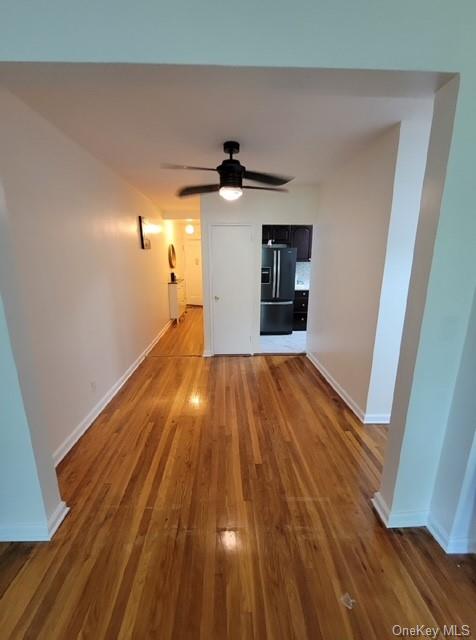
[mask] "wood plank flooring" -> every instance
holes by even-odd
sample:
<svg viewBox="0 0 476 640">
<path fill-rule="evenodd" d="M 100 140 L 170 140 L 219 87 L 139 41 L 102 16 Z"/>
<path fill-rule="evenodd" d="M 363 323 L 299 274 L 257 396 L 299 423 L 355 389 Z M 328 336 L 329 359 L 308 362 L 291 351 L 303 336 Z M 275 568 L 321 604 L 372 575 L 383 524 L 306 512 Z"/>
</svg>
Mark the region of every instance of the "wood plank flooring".
<svg viewBox="0 0 476 640">
<path fill-rule="evenodd" d="M 392 626 L 470 624 L 476 637 L 475 558 L 447 556 L 425 530 L 386 531 L 380 524 L 368 501 L 378 486 L 385 438 L 384 427 L 363 427 L 336 396 L 306 358 L 299 356 L 274 356 L 205 358 L 165 355 L 149 356 L 58 468 L 62 494 L 72 510 L 51 543 L 0 545 L 0 638 L 66 639 L 82 638 L 139 639 L 267 639 L 382 640 L 393 637 Z M 191 313 L 180 330 L 172 330 L 162 339 L 166 345 L 179 336 L 196 334 L 202 315 Z M 347 592 L 357 602 L 347 610 L 340 598 Z"/>
<path fill-rule="evenodd" d="M 154 348 L 149 355 L 154 357 L 163 356 L 202 356 L 204 348 L 203 331 L 203 312 L 201 307 L 188 307 L 183 320 L 179 324 L 175 324 L 171 327 Z"/>
</svg>

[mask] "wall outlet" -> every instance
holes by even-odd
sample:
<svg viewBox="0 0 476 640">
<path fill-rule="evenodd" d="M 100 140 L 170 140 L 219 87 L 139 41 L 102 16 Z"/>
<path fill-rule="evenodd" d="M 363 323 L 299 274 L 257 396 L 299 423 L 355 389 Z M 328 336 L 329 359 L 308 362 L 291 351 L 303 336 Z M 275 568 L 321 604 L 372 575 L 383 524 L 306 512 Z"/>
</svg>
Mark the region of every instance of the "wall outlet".
<svg viewBox="0 0 476 640">
<path fill-rule="evenodd" d="M 96 381 L 91 381 L 90 384 L 91 391 L 94 393 L 96 392 Z"/>
</svg>

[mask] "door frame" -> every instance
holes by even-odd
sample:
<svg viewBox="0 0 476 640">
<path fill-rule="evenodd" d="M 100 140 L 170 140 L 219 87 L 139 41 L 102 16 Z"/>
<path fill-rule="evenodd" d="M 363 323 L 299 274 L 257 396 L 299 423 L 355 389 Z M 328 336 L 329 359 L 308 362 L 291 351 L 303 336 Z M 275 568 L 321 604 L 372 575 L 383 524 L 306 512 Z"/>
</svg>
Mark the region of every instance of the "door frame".
<svg viewBox="0 0 476 640">
<path fill-rule="evenodd" d="M 212 235 L 214 227 L 245 227 L 250 229 L 251 235 L 253 262 L 253 271 L 256 275 L 255 282 L 249 283 L 252 288 L 252 312 L 253 316 L 250 354 L 259 353 L 259 325 L 260 303 L 261 230 L 261 224 L 230 222 L 226 221 L 222 222 L 202 223 L 202 258 L 204 333 L 204 357 L 215 356 L 213 315 L 212 310 L 213 280 L 211 267 L 212 261 Z M 257 242 L 257 233 L 259 233 L 259 242 Z"/>
</svg>

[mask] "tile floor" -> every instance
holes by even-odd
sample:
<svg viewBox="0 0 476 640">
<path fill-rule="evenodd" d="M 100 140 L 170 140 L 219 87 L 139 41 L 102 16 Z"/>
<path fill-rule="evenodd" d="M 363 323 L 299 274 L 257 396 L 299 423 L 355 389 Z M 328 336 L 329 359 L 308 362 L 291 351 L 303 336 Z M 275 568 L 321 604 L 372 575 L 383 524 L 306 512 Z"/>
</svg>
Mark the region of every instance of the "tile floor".
<svg viewBox="0 0 476 640">
<path fill-rule="evenodd" d="M 306 353 L 306 331 L 298 331 L 288 335 L 264 335 L 260 336 L 260 345 L 262 353 Z"/>
</svg>

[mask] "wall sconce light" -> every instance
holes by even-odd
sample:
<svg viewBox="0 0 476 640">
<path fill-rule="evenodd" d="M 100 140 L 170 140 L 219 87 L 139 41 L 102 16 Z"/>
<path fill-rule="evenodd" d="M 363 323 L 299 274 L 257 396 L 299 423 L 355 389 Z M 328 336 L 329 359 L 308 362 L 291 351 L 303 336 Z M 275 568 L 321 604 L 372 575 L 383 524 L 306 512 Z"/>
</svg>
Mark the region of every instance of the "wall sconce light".
<svg viewBox="0 0 476 640">
<path fill-rule="evenodd" d="M 151 222 L 146 218 L 139 216 L 138 219 L 139 223 L 139 227 L 140 243 L 142 249 L 147 250 L 151 249 L 151 244 L 150 235 L 152 235 L 160 233 L 162 229 L 161 226 L 155 223 Z"/>
<path fill-rule="evenodd" d="M 193 235 L 195 231 L 195 227 L 191 224 L 187 224 L 185 227 L 185 232 L 189 235 Z"/>
</svg>

